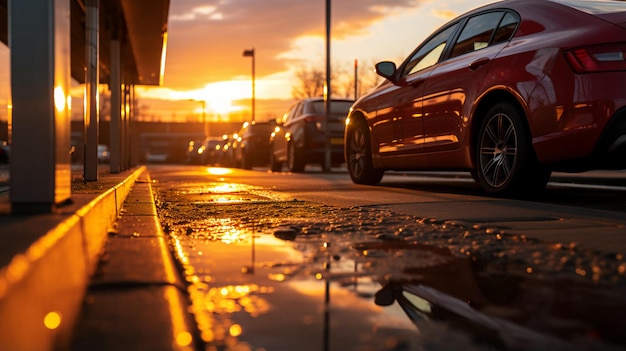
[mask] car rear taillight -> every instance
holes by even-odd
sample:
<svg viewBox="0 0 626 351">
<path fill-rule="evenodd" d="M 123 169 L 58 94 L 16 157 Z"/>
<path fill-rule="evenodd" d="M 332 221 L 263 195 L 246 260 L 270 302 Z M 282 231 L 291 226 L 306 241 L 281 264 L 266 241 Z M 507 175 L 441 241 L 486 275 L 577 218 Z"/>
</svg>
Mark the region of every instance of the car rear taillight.
<svg viewBox="0 0 626 351">
<path fill-rule="evenodd" d="M 307 123 L 314 123 L 314 126 L 315 124 L 317 130 L 320 131 L 322 130 L 323 120 L 324 122 L 325 118 L 324 116 L 308 116 L 304 118 L 304 121 Z"/>
<path fill-rule="evenodd" d="M 606 44 L 584 47 L 570 50 L 565 52 L 565 56 L 568 62 L 574 71 L 578 73 L 603 72 L 612 71 L 621 71 L 626 70 L 626 43 L 621 43 L 617 44 Z"/>
</svg>

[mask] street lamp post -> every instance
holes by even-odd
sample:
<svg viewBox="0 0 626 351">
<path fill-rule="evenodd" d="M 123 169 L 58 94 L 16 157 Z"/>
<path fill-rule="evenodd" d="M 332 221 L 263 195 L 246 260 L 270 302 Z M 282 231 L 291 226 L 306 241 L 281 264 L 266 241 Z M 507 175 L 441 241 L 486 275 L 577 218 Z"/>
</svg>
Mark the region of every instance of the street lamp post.
<svg viewBox="0 0 626 351">
<path fill-rule="evenodd" d="M 331 0 L 326 0 L 325 13 L 325 21 L 326 23 L 325 30 L 326 71 L 326 79 L 325 86 L 326 86 L 324 98 L 325 106 L 325 115 L 326 117 L 324 125 L 325 143 L 324 169 L 328 172 L 331 170 L 331 149 L 329 125 L 330 117 L 332 92 L 331 85 L 331 62 L 330 64 L 331 51 Z"/>
<path fill-rule="evenodd" d="M 247 50 L 249 49 L 244 50 L 243 55 L 245 57 L 251 57 L 252 59 L 252 73 L 251 77 L 252 83 L 252 92 L 251 105 L 252 109 L 251 114 L 251 121 L 255 122 L 255 51 L 253 47 L 252 49 Z"/>
</svg>

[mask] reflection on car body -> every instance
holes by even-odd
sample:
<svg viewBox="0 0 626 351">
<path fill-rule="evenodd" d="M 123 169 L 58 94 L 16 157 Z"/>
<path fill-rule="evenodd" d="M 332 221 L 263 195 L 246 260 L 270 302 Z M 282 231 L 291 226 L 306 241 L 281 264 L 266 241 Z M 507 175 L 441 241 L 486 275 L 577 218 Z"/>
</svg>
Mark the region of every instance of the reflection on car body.
<svg viewBox="0 0 626 351">
<path fill-rule="evenodd" d="M 485 192 L 492 194 L 521 194 L 543 189 L 553 171 L 575 172 L 601 168 L 616 169 L 626 168 L 626 93 L 622 82 L 626 80 L 626 3 L 613 1 L 539 0 L 510 0 L 485 6 L 464 14 L 444 25 L 428 38 L 398 67 L 392 62 L 381 62 L 376 65 L 377 73 L 387 80 L 355 103 L 346 128 L 345 152 L 351 178 L 355 183 L 378 184 L 386 170 L 469 170 Z"/>
</svg>

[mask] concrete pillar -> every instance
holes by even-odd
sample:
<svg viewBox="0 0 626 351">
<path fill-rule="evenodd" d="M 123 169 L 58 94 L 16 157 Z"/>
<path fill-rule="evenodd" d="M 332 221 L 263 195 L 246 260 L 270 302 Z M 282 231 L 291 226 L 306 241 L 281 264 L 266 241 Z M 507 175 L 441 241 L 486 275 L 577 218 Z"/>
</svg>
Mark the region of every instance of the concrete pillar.
<svg viewBox="0 0 626 351">
<path fill-rule="evenodd" d="M 98 163 L 97 146 L 99 142 L 99 93 L 98 89 L 99 77 L 99 0 L 86 0 L 86 61 L 84 123 L 85 127 L 84 136 L 84 181 L 98 181 Z"/>
<path fill-rule="evenodd" d="M 120 40 L 115 36 L 111 41 L 110 48 L 110 67 L 111 65 L 110 74 L 111 104 L 110 139 L 110 173 L 119 173 L 121 170 L 121 137 L 120 133 L 121 123 L 121 99 L 122 95 L 121 88 L 121 69 L 120 46 Z"/>
<path fill-rule="evenodd" d="M 127 167 L 127 146 L 126 142 L 127 136 L 127 124 L 129 111 L 128 90 L 129 85 L 123 84 L 122 87 L 122 111 L 120 127 L 121 149 L 121 169 L 126 171 Z"/>
<path fill-rule="evenodd" d="M 70 0 L 9 0 L 8 6 L 9 20 L 9 45 L 11 53 L 11 80 L 13 109 L 12 128 L 12 156 L 10 168 L 10 196 L 13 213 L 51 213 L 55 205 L 71 199 L 70 134 L 71 107 L 70 88 Z"/>
<path fill-rule="evenodd" d="M 130 146 L 129 142 L 131 133 L 130 128 L 130 122 L 132 114 L 132 94 L 131 96 L 132 89 L 131 85 L 126 84 L 124 87 L 124 104 L 125 108 L 122 138 L 123 160 L 123 169 L 126 170 L 130 168 Z"/>
<path fill-rule="evenodd" d="M 133 133 L 132 122 L 134 118 L 134 85 L 128 85 L 128 116 L 126 122 L 126 132 L 125 143 L 127 152 L 126 153 L 126 168 L 129 169 L 133 166 L 132 161 L 132 145 L 131 141 L 133 137 Z"/>
</svg>

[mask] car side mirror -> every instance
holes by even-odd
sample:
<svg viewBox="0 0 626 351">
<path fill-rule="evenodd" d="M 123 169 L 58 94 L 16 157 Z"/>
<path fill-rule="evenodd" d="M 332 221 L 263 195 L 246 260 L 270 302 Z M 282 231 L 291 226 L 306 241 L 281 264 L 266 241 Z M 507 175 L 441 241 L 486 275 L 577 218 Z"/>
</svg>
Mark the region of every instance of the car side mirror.
<svg viewBox="0 0 626 351">
<path fill-rule="evenodd" d="M 394 62 L 386 61 L 381 61 L 383 62 L 378 62 L 375 66 L 375 70 L 377 74 L 393 82 L 395 81 L 395 77 L 397 70 L 396 66 Z"/>
</svg>

